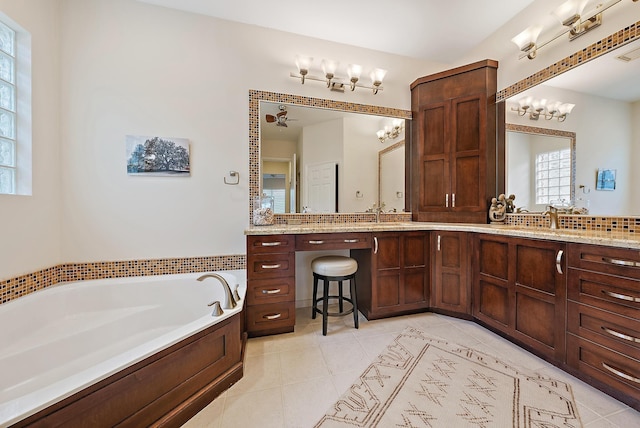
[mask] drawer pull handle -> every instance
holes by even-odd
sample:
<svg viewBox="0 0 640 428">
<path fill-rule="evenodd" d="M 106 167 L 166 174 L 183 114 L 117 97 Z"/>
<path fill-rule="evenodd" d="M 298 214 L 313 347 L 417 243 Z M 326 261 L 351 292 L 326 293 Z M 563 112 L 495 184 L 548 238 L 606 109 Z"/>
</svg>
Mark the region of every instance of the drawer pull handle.
<svg viewBox="0 0 640 428">
<path fill-rule="evenodd" d="M 437 251 L 440 252 L 441 250 L 441 235 L 438 234 L 437 239 Z"/>
<path fill-rule="evenodd" d="M 374 254 L 377 254 L 378 252 L 378 241 L 377 237 L 375 237 L 373 238 L 374 242 Z"/>
<path fill-rule="evenodd" d="M 640 262 L 638 262 L 627 260 L 608 258 L 603 257 L 602 259 L 604 262 L 616 265 L 630 267 L 640 267 Z"/>
<path fill-rule="evenodd" d="M 276 264 L 272 265 L 262 265 L 260 266 L 264 269 L 277 269 L 281 267 L 283 265 L 279 264 Z"/>
<path fill-rule="evenodd" d="M 628 301 L 636 303 L 640 302 L 640 298 L 626 295 L 612 292 L 606 290 L 602 290 L 602 293 L 610 297 L 621 300 Z"/>
<path fill-rule="evenodd" d="M 309 240 L 308 243 L 311 244 L 317 245 L 324 244 L 324 241 L 322 240 Z"/>
<path fill-rule="evenodd" d="M 607 333 L 615 337 L 628 341 L 636 343 L 640 343 L 640 338 L 638 338 L 619 332 L 608 328 L 604 326 L 600 327 Z"/>
<path fill-rule="evenodd" d="M 268 320 L 274 320 L 279 318 L 283 315 L 280 313 L 275 313 L 277 314 L 271 314 L 265 315 L 262 317 Z"/>
<path fill-rule="evenodd" d="M 356 243 L 360 240 L 356 239 L 344 239 L 343 243 Z"/>
<path fill-rule="evenodd" d="M 616 369 L 603 362 L 601 364 L 605 369 L 622 378 L 640 384 L 640 378 L 635 377 L 631 375 L 625 373 L 618 369 Z"/>
<path fill-rule="evenodd" d="M 452 193 L 452 207 L 455 208 L 456 204 L 455 206 L 456 200 L 455 193 Z"/>
<path fill-rule="evenodd" d="M 262 290 L 262 294 L 277 294 L 281 292 L 281 289 L 279 288 L 275 289 L 264 289 Z"/>
<path fill-rule="evenodd" d="M 445 196 L 445 207 L 448 208 L 449 206 L 449 196 L 448 192 Z"/>
<path fill-rule="evenodd" d="M 558 252 L 556 258 L 556 267 L 557 271 L 559 274 L 563 274 L 562 268 L 562 264 L 563 250 L 558 250 Z"/>
<path fill-rule="evenodd" d="M 278 246 L 282 245 L 282 242 L 276 241 L 278 242 L 263 242 L 262 241 L 261 246 L 265 247 L 269 247 Z"/>
</svg>

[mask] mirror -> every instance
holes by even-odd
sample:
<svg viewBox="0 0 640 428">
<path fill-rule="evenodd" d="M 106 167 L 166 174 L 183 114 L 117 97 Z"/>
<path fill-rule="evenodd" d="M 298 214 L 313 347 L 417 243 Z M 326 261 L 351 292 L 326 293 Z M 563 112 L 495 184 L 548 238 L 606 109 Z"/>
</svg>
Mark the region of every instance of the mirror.
<svg viewBox="0 0 640 428">
<path fill-rule="evenodd" d="M 516 195 L 515 206 L 522 212 L 543 212 L 550 203 L 556 206 L 565 206 L 573 204 L 577 208 L 589 208 L 585 198 L 575 199 L 575 183 L 576 143 L 575 132 L 557 131 L 541 128 L 506 124 L 506 154 L 507 176 L 505 182 L 507 195 Z"/>
<path fill-rule="evenodd" d="M 403 212 L 406 206 L 405 201 L 406 190 L 405 183 L 405 142 L 403 140 L 378 152 L 378 205 L 382 207 L 387 212 Z"/>
<path fill-rule="evenodd" d="M 589 214 L 608 216 L 640 216 L 640 200 L 634 185 L 640 181 L 640 173 L 636 172 L 636 166 L 640 161 L 640 150 L 636 149 L 640 132 L 640 76 L 640 60 L 625 61 L 616 57 L 629 56 L 640 48 L 640 40 L 620 47 L 516 95 L 505 101 L 506 125 L 534 126 L 552 132 L 574 132 L 576 145 L 575 154 L 575 168 L 571 183 L 575 204 L 589 207 Z M 547 120 L 541 116 L 537 121 L 529 119 L 529 114 L 520 116 L 513 110 L 517 105 L 517 101 L 528 96 L 536 98 L 572 103 L 576 106 L 563 123 L 555 119 Z M 614 191 L 602 191 L 596 187 L 598 170 L 615 170 L 617 177 Z M 513 176 L 507 163 L 506 178 Z M 521 190 L 515 193 L 517 207 L 519 198 Z M 513 178 L 506 191 L 512 192 Z"/>
<path fill-rule="evenodd" d="M 395 146 L 405 138 L 405 118 L 389 115 L 369 114 L 369 110 L 376 111 L 375 107 L 356 105 L 359 111 L 352 111 L 336 108 L 320 108 L 291 102 L 292 95 L 281 101 L 259 100 L 260 133 L 260 191 L 274 197 L 276 214 L 297 213 L 348 213 L 365 212 L 380 202 L 379 179 L 379 152 Z M 404 212 L 405 188 L 405 160 L 403 154 L 401 159 L 394 159 L 393 168 L 397 174 L 393 178 L 394 200 L 384 211 Z M 379 137 L 377 133 L 386 128 L 389 133 Z M 403 193 L 399 204 L 396 192 Z M 332 102 L 349 107 L 349 103 Z M 389 172 L 385 172 L 384 183 Z M 401 176 L 401 184 L 396 183 Z"/>
</svg>

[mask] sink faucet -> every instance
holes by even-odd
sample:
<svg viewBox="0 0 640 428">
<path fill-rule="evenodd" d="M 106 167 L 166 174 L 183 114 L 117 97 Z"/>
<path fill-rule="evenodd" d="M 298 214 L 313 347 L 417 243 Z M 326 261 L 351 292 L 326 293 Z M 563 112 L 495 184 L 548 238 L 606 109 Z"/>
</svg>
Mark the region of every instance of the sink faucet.
<svg viewBox="0 0 640 428">
<path fill-rule="evenodd" d="M 550 219 L 550 228 L 553 229 L 558 229 L 558 213 L 557 208 L 551 205 L 547 205 L 547 210 L 543 212 L 543 216 L 548 214 Z"/>
<path fill-rule="evenodd" d="M 207 278 L 213 278 L 218 279 L 223 286 L 224 287 L 225 295 L 224 309 L 232 309 L 236 307 L 237 303 L 232 294 L 231 289 L 228 283 L 225 278 L 218 274 L 214 273 L 209 273 L 201 276 L 197 278 L 198 281 L 202 281 Z"/>
</svg>

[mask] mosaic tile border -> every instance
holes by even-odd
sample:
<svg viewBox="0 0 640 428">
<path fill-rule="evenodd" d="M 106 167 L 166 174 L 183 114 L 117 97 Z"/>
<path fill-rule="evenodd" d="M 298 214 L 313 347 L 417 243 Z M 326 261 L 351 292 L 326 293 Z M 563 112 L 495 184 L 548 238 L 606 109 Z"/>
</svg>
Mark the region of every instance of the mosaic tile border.
<svg viewBox="0 0 640 428">
<path fill-rule="evenodd" d="M 554 77 L 570 70 L 580 65 L 640 38 L 640 21 L 639 21 L 606 37 L 539 71 L 498 92 L 496 98 L 496 102 L 503 101 L 513 96 Z"/>
<path fill-rule="evenodd" d="M 412 119 L 412 114 L 410 110 L 406 110 L 347 102 L 309 97 L 296 95 L 255 90 L 249 90 L 249 206 L 248 215 L 250 224 L 252 220 L 253 202 L 255 197 L 260 195 L 260 120 L 259 101 L 267 101 L 299 105 L 303 106 L 362 113 L 406 119 Z M 322 220 L 326 220 L 324 216 L 334 216 L 333 220 L 323 222 L 337 223 L 359 221 L 370 221 L 369 219 L 359 220 L 359 214 L 324 214 Z M 277 224 L 286 224 L 285 220 L 279 219 L 277 214 L 275 222 L 282 221 Z M 305 220 L 305 224 L 311 222 Z"/>
<path fill-rule="evenodd" d="M 558 215 L 559 228 L 568 230 L 585 231 L 608 232 L 630 234 L 636 234 L 640 233 L 640 217 L 619 217 L 603 216 L 581 215 Z M 507 214 L 505 224 L 527 228 L 543 228 L 548 229 L 550 225 L 549 217 L 541 214 Z"/>
<path fill-rule="evenodd" d="M 363 222 L 376 222 L 376 217 L 375 213 L 346 213 L 342 214 L 275 214 L 275 224 L 281 225 L 314 224 L 354 223 Z M 411 222 L 411 213 L 380 213 L 380 222 Z"/>
<path fill-rule="evenodd" d="M 246 255 L 230 255 L 228 256 L 216 256 L 181 258 L 148 259 L 102 262 L 73 263 L 63 264 L 13 278 L 5 280 L 0 280 L 0 305 L 7 302 L 45 288 L 62 282 L 71 281 L 139 276 L 163 275 L 224 270 L 246 269 Z"/>
</svg>

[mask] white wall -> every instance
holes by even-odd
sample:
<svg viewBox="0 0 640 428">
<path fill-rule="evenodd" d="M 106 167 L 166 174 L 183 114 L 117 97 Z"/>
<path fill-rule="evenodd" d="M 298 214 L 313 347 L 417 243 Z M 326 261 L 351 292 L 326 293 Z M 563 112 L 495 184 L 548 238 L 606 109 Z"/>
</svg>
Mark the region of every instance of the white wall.
<svg viewBox="0 0 640 428">
<path fill-rule="evenodd" d="M 409 84 L 418 77 L 444 69 L 440 65 L 290 34 L 167 9 L 129 0 L 62 0 L 62 90 L 63 188 L 63 258 L 68 262 L 141 258 L 195 256 L 245 253 L 243 230 L 248 226 L 248 90 L 256 89 L 406 109 L 410 109 Z M 126 134 L 183 137 L 191 141 L 191 178 L 151 178 L 126 176 L 124 160 L 124 139 Z M 324 85 L 309 82 L 303 86 L 288 75 L 294 68 L 295 53 L 307 53 L 317 58 L 330 57 L 345 63 L 353 62 L 389 69 L 383 91 L 376 95 L 358 90 L 341 94 L 328 91 Z M 222 178 L 232 169 L 240 172 L 240 186 L 225 186 Z"/>
<path fill-rule="evenodd" d="M 640 107 L 640 100 L 631 105 L 632 139 L 631 148 L 631 184 L 632 182 L 630 197 L 630 210 L 634 213 L 640 213 L 640 186 L 638 185 L 640 182 Z"/>
<path fill-rule="evenodd" d="M 637 214 L 640 210 L 633 208 L 634 191 L 632 172 L 640 160 L 638 151 L 632 152 L 632 130 L 634 126 L 631 104 L 623 102 L 547 86 L 540 85 L 526 92 L 530 96 L 573 103 L 577 105 L 563 123 L 553 120 L 530 120 L 527 115 L 521 117 L 510 110 L 520 96 L 507 102 L 506 122 L 531 126 L 576 132 L 576 197 L 588 197 L 590 213 L 601 215 L 624 215 Z M 595 185 L 597 168 L 617 169 L 616 191 L 595 191 Z M 583 184 L 590 193 L 585 195 L 578 187 Z"/>
<path fill-rule="evenodd" d="M 60 246 L 61 202 L 60 168 L 59 101 L 60 97 L 59 84 L 59 9 L 57 0 L 40 0 L 22 1 L 0 0 L 0 11 L 31 34 L 32 86 L 32 195 L 0 195 L 0 222 L 2 226 L 0 252 L 0 280 L 10 278 L 59 264 L 61 260 Z"/>
</svg>

